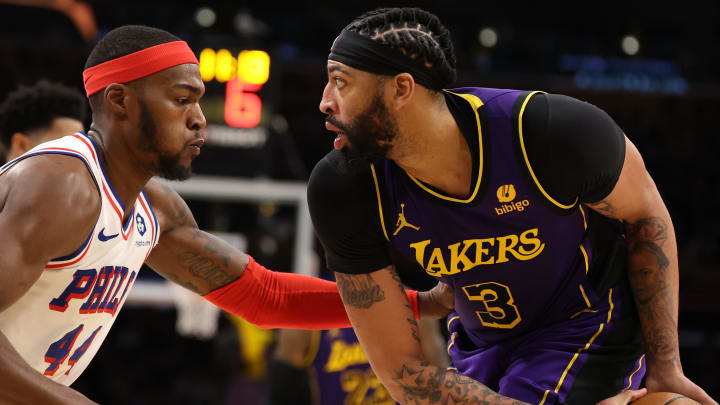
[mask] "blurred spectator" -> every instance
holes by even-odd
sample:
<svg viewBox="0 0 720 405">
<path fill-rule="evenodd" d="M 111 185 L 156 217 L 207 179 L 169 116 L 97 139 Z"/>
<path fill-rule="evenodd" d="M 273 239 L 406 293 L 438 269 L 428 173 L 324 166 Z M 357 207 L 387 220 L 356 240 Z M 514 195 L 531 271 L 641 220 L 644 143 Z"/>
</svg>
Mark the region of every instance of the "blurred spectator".
<svg viewBox="0 0 720 405">
<path fill-rule="evenodd" d="M 39 144 L 48 141 L 83 130 L 83 122 L 87 116 L 87 107 L 84 95 L 76 90 L 58 83 L 53 83 L 43 80 L 30 87 L 23 86 L 11 93 L 0 106 L 0 139 L 6 149 L 6 160 L 12 160 Z"/>
</svg>

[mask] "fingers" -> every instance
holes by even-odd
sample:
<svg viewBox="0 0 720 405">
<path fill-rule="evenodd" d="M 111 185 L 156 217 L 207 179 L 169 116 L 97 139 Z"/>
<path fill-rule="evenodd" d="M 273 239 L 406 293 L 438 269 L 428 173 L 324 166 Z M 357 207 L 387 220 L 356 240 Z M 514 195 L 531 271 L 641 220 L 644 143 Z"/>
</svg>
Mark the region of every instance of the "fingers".
<svg viewBox="0 0 720 405">
<path fill-rule="evenodd" d="M 637 400 L 641 398 L 647 394 L 647 389 L 643 388 L 639 390 L 632 390 L 624 391 L 618 394 L 613 397 L 606 399 L 598 403 L 597 405 L 625 405 L 633 401 Z"/>
<path fill-rule="evenodd" d="M 718 402 L 717 402 L 710 397 L 705 391 L 698 387 L 698 395 L 693 395 L 693 397 L 696 401 L 700 400 L 698 401 L 703 405 L 718 405 Z"/>
<path fill-rule="evenodd" d="M 641 388 L 643 389 L 635 390 L 630 390 L 624 392 L 628 394 L 629 394 L 628 402 L 630 402 L 635 401 L 643 397 L 647 394 L 647 389 L 645 388 Z"/>
</svg>

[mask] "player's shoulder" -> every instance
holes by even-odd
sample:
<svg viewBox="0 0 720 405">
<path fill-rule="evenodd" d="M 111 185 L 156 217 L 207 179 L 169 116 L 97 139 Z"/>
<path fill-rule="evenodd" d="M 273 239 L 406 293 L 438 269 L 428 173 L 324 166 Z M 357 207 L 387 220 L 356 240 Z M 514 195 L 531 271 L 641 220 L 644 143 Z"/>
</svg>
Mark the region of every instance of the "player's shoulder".
<svg viewBox="0 0 720 405">
<path fill-rule="evenodd" d="M 93 225 L 98 217 L 102 203 L 100 192 L 95 179 L 83 161 L 71 156 L 55 154 L 43 154 L 20 160 L 0 176 L 0 190 L 2 190 L 2 210 L 4 214 L 25 216 L 31 214 L 42 224 L 43 218 L 56 218 L 53 223 L 59 222 L 75 227 L 82 228 Z"/>
<path fill-rule="evenodd" d="M 564 119 L 575 119 L 576 117 L 582 120 L 583 118 L 600 116 L 610 118 L 604 110 L 589 102 L 568 95 L 551 93 L 534 92 L 531 96 L 526 108 L 526 114 L 543 116 L 549 119 L 549 117 Z"/>
<path fill-rule="evenodd" d="M 152 177 L 147 183 L 144 188 L 147 197 L 155 212 L 163 216 L 171 211 L 175 211 L 174 207 L 177 205 L 177 201 L 182 199 L 177 192 L 168 185 Z"/>
<path fill-rule="evenodd" d="M 366 188 L 372 178 L 370 167 L 359 171 L 354 171 L 349 168 L 347 159 L 341 151 L 333 150 L 327 154 L 316 164 L 310 176 L 308 187 L 309 189 L 315 189 L 322 192 L 339 191 L 345 190 L 349 192 L 360 189 Z"/>
<path fill-rule="evenodd" d="M 178 192 L 165 183 L 153 178 L 148 181 L 144 188 L 147 198 L 155 213 L 163 233 L 184 225 L 189 225 L 196 228 L 197 225 L 187 205 Z"/>
<path fill-rule="evenodd" d="M 527 105 L 523 119 L 523 128 L 528 137 L 537 137 L 549 142 L 555 142 L 562 144 L 569 142 L 577 142 L 583 138 L 585 132 L 605 132 L 614 133 L 617 125 L 611 117 L 602 109 L 589 102 L 565 95 L 537 93 L 532 95 Z"/>
<path fill-rule="evenodd" d="M 55 194 L 60 194 L 64 195 L 80 204 L 87 204 L 96 201 L 99 205 L 100 199 L 99 189 L 93 175 L 84 161 L 72 156 L 59 154 L 43 154 L 26 158 L 15 163 L 2 174 L 0 183 L 5 188 L 24 192 L 29 195 L 41 198 Z"/>
<path fill-rule="evenodd" d="M 352 206 L 356 207 L 367 202 L 375 203 L 375 187 L 370 167 L 359 170 L 350 170 L 345 156 L 341 151 L 333 150 L 317 163 L 310 176 L 307 191 L 308 202 L 312 212 L 317 212 L 319 207 L 332 208 L 330 207 Z"/>
</svg>

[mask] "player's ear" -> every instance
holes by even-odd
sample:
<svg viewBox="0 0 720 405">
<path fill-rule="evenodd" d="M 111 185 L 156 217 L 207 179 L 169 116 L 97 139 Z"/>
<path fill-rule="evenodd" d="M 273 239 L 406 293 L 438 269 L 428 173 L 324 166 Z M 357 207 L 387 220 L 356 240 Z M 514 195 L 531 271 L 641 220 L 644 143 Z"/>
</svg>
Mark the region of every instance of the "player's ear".
<svg viewBox="0 0 720 405">
<path fill-rule="evenodd" d="M 121 118 L 126 118 L 128 114 L 127 107 L 128 91 L 129 89 L 127 85 L 116 83 L 112 83 L 103 90 L 103 97 L 107 110 Z"/>
<path fill-rule="evenodd" d="M 28 136 L 20 132 L 15 132 L 11 137 L 9 150 L 13 151 L 16 156 L 18 156 L 28 151 L 32 147 L 32 143 Z"/>
<path fill-rule="evenodd" d="M 413 77 L 408 73 L 401 73 L 394 76 L 391 81 L 393 89 L 391 101 L 391 105 L 396 109 L 400 109 L 409 102 L 413 95 L 416 88 L 416 84 Z"/>
</svg>

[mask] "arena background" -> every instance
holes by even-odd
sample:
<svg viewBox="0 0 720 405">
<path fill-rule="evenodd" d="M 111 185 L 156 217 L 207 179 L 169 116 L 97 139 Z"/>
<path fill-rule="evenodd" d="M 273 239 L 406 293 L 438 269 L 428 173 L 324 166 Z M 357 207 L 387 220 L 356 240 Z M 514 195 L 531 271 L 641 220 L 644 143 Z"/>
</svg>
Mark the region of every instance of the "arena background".
<svg viewBox="0 0 720 405">
<path fill-rule="evenodd" d="M 96 40 L 111 29 L 124 24 L 143 24 L 165 29 L 187 40 L 199 57 L 205 48 L 216 58 L 208 67 L 207 95 L 202 104 L 209 122 L 209 143 L 197 160 L 194 171 L 200 176 L 222 176 L 265 187 L 246 201 L 233 197 L 187 197 L 202 228 L 222 233 L 272 269 L 285 270 L 302 267 L 310 273 L 323 268 L 312 259 L 323 256 L 313 240 L 315 254 L 298 261 L 298 249 L 310 247 L 298 242 L 303 211 L 302 188 L 316 162 L 331 149 L 332 137 L 324 128 L 317 106 L 325 80 L 325 60 L 333 37 L 356 15 L 382 5 L 420 6 L 437 14 L 452 33 L 458 59 L 458 84 L 540 90 L 568 94 L 606 109 L 638 147 L 670 211 L 676 228 L 680 260 L 680 341 L 684 372 L 716 399 L 720 397 L 720 264 L 717 258 L 720 241 L 720 164 L 717 158 L 720 142 L 715 123 L 720 107 L 720 3 L 647 1 L 558 3 L 525 1 L 307 2 L 282 5 L 275 1 L 233 2 L 22 0 L 0 0 L 0 99 L 19 86 L 46 78 L 82 89 L 81 74 L 86 57 Z M 201 327 L 193 338 L 193 326 L 179 326 L 186 336 L 176 333 L 177 300 L 148 268 L 140 280 L 148 284 L 127 304 L 98 355 L 74 387 L 102 404 L 262 404 L 265 359 L 272 346 L 273 331 L 260 331 L 221 314 L 215 336 L 212 325 Z M 221 75 L 237 73 L 252 84 L 233 90 Z M 195 321 L 215 315 L 194 315 Z M 269 75 L 262 81 L 268 59 Z"/>
</svg>

